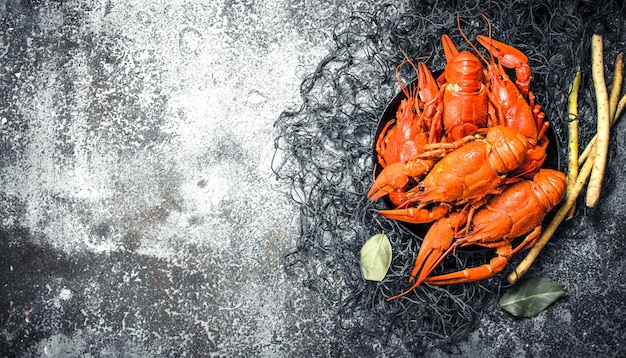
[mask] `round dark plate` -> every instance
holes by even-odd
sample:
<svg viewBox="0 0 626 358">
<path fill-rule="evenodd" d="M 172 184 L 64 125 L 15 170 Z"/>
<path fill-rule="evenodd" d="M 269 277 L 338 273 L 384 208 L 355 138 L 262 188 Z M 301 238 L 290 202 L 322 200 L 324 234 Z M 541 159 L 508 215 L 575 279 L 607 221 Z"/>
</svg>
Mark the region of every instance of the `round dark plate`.
<svg viewBox="0 0 626 358">
<path fill-rule="evenodd" d="M 376 148 L 376 140 L 379 136 L 387 123 L 395 118 L 396 111 L 402 100 L 407 99 L 403 91 L 399 91 L 395 97 L 390 101 L 382 115 L 378 124 L 376 133 L 374 138 L 372 150 L 374 167 L 373 169 L 375 179 L 383 169 L 378 164 Z M 549 126 L 546 135 L 550 141 L 547 150 L 547 157 L 543 167 L 560 170 L 559 149 L 559 143 L 551 126 Z M 414 224 L 399 222 L 405 227 L 417 235 L 423 238 L 431 224 Z M 382 200 L 388 209 L 392 209 L 395 207 L 386 195 Z M 417 79 L 407 85 L 409 92 L 417 85 Z M 433 76 L 436 78 L 443 72 L 441 70 L 433 73 Z"/>
</svg>

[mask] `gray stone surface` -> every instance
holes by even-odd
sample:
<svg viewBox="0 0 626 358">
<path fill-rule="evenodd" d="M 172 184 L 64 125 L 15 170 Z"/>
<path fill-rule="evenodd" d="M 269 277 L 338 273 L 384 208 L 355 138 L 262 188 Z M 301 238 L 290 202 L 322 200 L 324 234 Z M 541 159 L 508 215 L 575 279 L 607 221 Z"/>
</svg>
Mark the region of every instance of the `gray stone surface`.
<svg viewBox="0 0 626 358">
<path fill-rule="evenodd" d="M 255 1 L 6 1 L 0 3 L 0 227 L 0 356 L 82 357 L 243 356 L 351 355 L 339 349 L 333 312 L 326 301 L 304 287 L 299 277 L 285 274 L 281 259 L 291 248 L 299 232 L 297 207 L 282 193 L 288 189 L 270 171 L 276 134 L 273 123 L 283 110 L 298 107 L 300 81 L 313 71 L 332 46 L 332 29 L 365 5 L 361 3 L 287 0 Z M 613 182 L 598 209 L 590 210 L 559 232 L 559 251 L 538 262 L 537 274 L 549 274 L 569 289 L 566 297 L 533 320 L 513 319 L 496 306 L 497 298 L 485 310 L 477 328 L 458 348 L 466 356 L 542 356 L 561 352 L 600 355 L 624 354 L 624 214 L 624 122 L 616 127 L 618 146 L 611 159 Z M 360 335 L 350 345 L 363 354 L 408 354 L 401 345 Z M 443 351 L 433 351 L 432 356 L 447 356 Z"/>
</svg>

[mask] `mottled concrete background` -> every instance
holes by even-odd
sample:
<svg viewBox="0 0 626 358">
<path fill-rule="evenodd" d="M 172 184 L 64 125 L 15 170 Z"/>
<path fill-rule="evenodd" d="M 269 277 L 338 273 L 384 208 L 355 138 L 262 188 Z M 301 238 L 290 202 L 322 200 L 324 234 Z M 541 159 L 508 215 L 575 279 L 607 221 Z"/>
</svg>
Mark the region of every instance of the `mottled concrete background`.
<svg viewBox="0 0 626 358">
<path fill-rule="evenodd" d="M 280 262 L 298 234 L 297 207 L 280 193 L 287 190 L 273 178 L 270 162 L 274 152 L 274 122 L 283 110 L 299 106 L 299 85 L 329 51 L 333 26 L 363 5 L 329 1 L 272 0 L 268 1 L 111 1 L 5 1 L 0 1 L 0 251 L 0 356 L 104 357 L 211 356 L 260 356 L 335 355 L 331 312 L 317 296 L 304 288 L 299 278 L 286 275 Z M 621 184 L 603 199 L 607 204 L 570 230 L 574 233 L 581 226 L 595 226 L 593 245 L 576 246 L 561 253 L 586 260 L 575 273 L 561 260 L 550 261 L 569 290 L 567 299 L 536 320 L 516 321 L 494 307 L 460 350 L 489 356 L 510 345 L 515 356 L 541 356 L 544 347 L 569 344 L 590 345 L 592 352 L 624 352 L 624 282 L 609 282 L 623 276 L 625 261 L 607 262 L 603 253 L 624 247 L 618 227 L 625 206 Z M 363 352 L 386 352 L 387 348 L 372 345 L 364 336 L 353 343 L 367 348 Z M 575 285 L 582 280 L 598 282 L 593 290 Z M 625 172 L 623 166 L 615 172 L 617 182 Z"/>
</svg>

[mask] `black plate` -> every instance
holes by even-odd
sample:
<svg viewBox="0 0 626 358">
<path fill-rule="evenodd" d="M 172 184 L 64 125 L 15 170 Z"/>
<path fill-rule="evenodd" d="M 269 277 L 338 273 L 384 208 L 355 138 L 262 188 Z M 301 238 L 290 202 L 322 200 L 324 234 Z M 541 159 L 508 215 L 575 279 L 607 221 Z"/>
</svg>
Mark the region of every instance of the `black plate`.
<svg viewBox="0 0 626 358">
<path fill-rule="evenodd" d="M 387 123 L 395 118 L 397 109 L 402 100 L 406 99 L 404 92 L 400 91 L 388 104 L 378 124 L 377 130 L 374 138 L 373 149 L 374 177 L 376 178 L 383 169 L 378 164 L 376 148 L 376 141 Z M 559 149 L 559 143 L 551 126 L 549 126 L 546 135 L 550 141 L 546 153 L 546 160 L 543 166 L 545 168 L 550 168 L 560 170 Z M 399 222 L 405 227 L 417 235 L 423 238 L 431 224 L 414 224 Z M 396 208 L 386 195 L 382 200 L 388 209 Z M 417 79 L 407 85 L 408 92 L 417 85 Z M 433 73 L 433 76 L 436 78 L 443 72 L 441 70 Z"/>
</svg>

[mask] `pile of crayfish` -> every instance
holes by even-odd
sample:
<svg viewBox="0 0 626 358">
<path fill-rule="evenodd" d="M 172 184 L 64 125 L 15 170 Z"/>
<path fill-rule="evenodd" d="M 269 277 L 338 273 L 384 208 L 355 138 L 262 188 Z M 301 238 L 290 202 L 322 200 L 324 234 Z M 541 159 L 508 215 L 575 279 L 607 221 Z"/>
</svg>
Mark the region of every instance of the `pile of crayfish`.
<svg viewBox="0 0 626 358">
<path fill-rule="evenodd" d="M 488 61 L 463 33 L 459 25 L 460 32 L 474 51 L 459 51 L 448 35 L 442 35 L 443 49 L 447 63 L 437 80 L 423 62 L 414 63 L 407 58 L 395 71 L 405 98 L 398 106 L 395 119 L 385 125 L 376 140 L 377 165 L 382 167 L 367 196 L 373 201 L 387 196 L 396 208 L 379 212 L 387 218 L 415 224 L 432 224 L 421 245 L 410 279 L 412 287 L 391 299 L 407 294 L 424 282 L 441 285 L 475 281 L 488 278 L 503 270 L 511 256 L 534 245 L 540 235 L 543 218 L 564 198 L 567 178 L 563 172 L 543 167 L 549 142 L 546 134 L 549 124 L 530 87 L 531 73 L 527 58 L 520 50 L 491 38 L 491 33 L 477 36 L 477 41 L 489 52 Z M 471 245 L 496 249 L 496 255 L 486 264 L 436 276 L 428 276 L 456 248 Z M 404 86 L 399 74 L 400 67 L 409 63 L 417 73 L 417 86 Z M 505 67 L 516 73 L 514 81 L 506 74 Z"/>
</svg>

